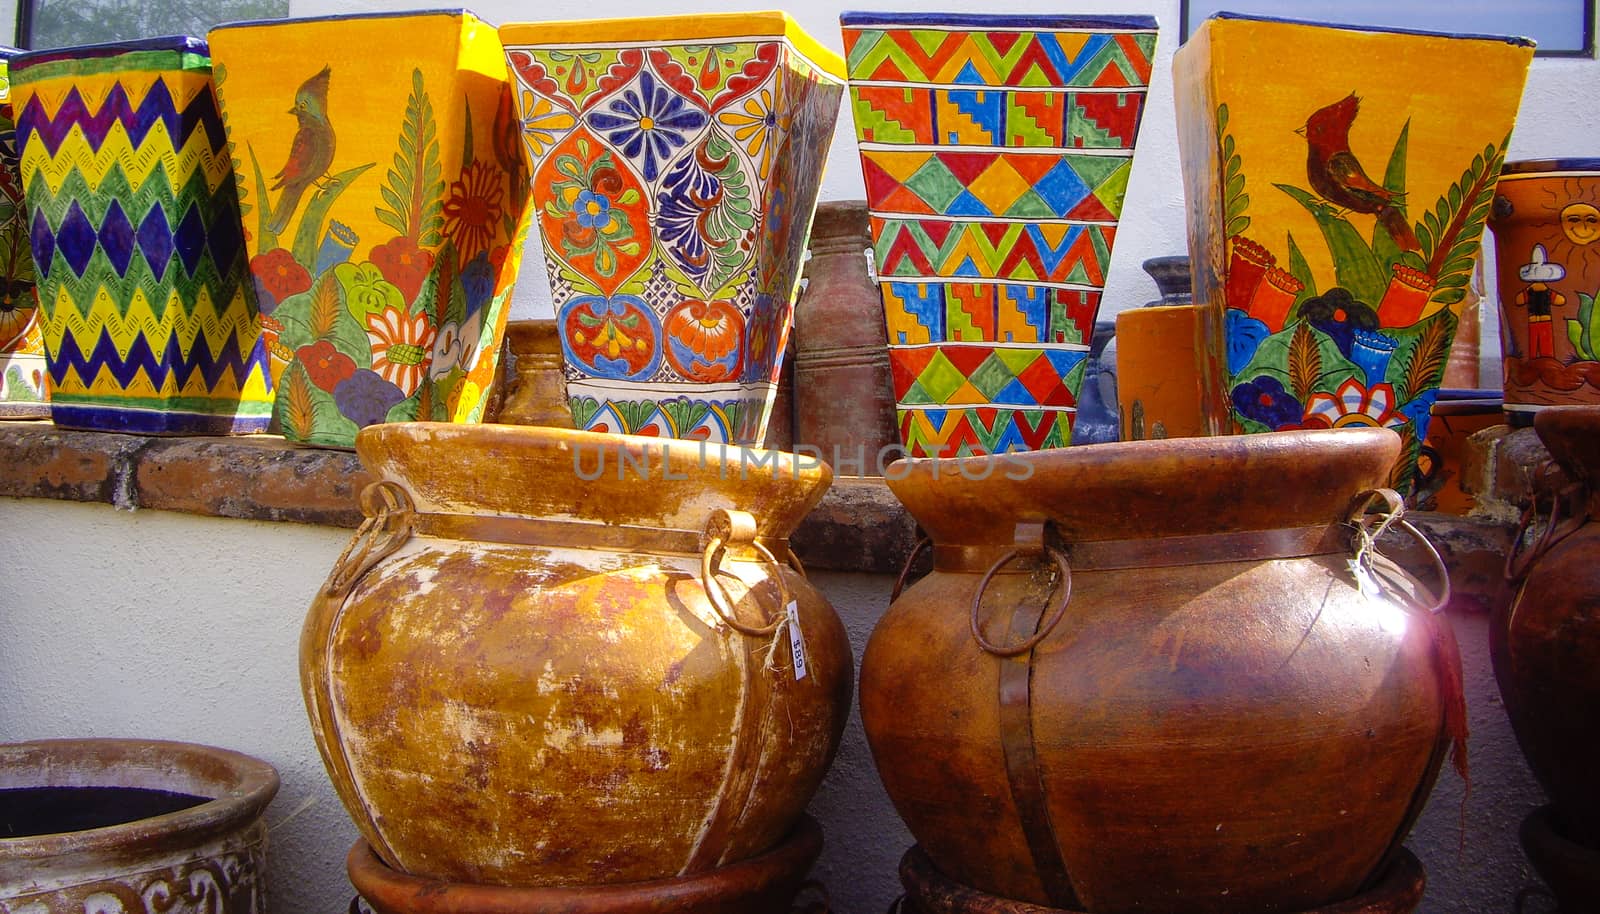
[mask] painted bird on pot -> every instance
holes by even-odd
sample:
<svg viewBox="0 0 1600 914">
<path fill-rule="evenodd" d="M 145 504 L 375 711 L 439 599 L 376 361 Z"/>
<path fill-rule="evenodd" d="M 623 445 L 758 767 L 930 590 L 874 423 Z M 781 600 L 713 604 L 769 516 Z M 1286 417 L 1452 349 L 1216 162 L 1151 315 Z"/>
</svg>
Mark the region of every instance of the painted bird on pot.
<svg viewBox="0 0 1600 914">
<path fill-rule="evenodd" d="M 271 228 L 274 233 L 281 233 L 286 229 L 305 190 L 325 175 L 331 166 L 335 150 L 336 138 L 327 113 L 331 68 L 327 66 L 307 80 L 296 92 L 294 107 L 288 112 L 296 117 L 298 124 L 286 165 L 275 177 L 272 189 L 283 191 L 273 212 Z"/>
<path fill-rule="evenodd" d="M 1309 117 L 1305 126 L 1296 130 L 1308 143 L 1307 175 L 1312 188 L 1327 202 L 1346 210 L 1375 216 L 1400 249 L 1406 251 L 1420 251 L 1420 245 L 1400 206 L 1404 201 L 1404 194 L 1391 191 L 1370 178 L 1351 150 L 1349 136 L 1351 127 L 1359 111 L 1360 99 L 1352 93 L 1345 98 L 1318 110 Z"/>
</svg>

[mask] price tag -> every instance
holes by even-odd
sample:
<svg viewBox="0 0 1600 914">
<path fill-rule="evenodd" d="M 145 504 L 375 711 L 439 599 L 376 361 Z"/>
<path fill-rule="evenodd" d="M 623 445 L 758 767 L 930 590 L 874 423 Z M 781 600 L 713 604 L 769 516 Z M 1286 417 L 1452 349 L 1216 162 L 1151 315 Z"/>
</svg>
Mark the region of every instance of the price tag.
<svg viewBox="0 0 1600 914">
<path fill-rule="evenodd" d="M 798 614 L 796 601 L 791 600 L 786 606 L 786 611 L 795 680 L 803 680 L 807 675 L 807 669 L 805 651 L 805 647 Z"/>
</svg>

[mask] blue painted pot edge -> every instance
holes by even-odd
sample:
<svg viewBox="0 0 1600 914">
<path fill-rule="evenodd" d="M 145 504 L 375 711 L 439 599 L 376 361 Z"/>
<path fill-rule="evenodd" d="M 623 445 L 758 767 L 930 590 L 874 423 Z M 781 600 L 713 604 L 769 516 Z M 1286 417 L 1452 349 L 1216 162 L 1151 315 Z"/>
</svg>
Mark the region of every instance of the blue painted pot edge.
<svg viewBox="0 0 1600 914">
<path fill-rule="evenodd" d="M 1519 160 L 1506 162 L 1502 170 L 1503 175 L 1569 171 L 1600 171 L 1600 158 L 1562 158 Z"/>
<path fill-rule="evenodd" d="M 969 26 L 1034 31 L 1066 29 L 1134 30 L 1155 30 L 1159 27 L 1156 18 L 1151 16 L 1060 16 L 1017 14 L 981 14 L 963 13 L 846 11 L 840 14 L 841 26 L 853 28 L 881 25 L 902 28 L 923 26 L 932 28 Z"/>
<path fill-rule="evenodd" d="M 175 35 L 133 40 L 108 42 L 21 52 L 10 61 L 10 69 L 13 75 L 32 66 L 61 60 L 103 58 L 144 51 L 169 51 L 194 54 L 209 57 L 209 48 L 206 40 L 185 35 Z"/>
<path fill-rule="evenodd" d="M 455 17 L 471 17 L 487 24 L 486 20 L 470 10 L 462 8 L 436 8 L 432 9 L 379 11 L 340 14 L 336 13 L 315 16 L 231 21 L 217 25 L 209 31 L 207 35 L 231 29 L 295 25 L 333 21 L 432 17 L 436 16 Z"/>
<path fill-rule="evenodd" d="M 1516 46 L 1535 47 L 1536 43 L 1533 39 L 1524 37 L 1473 33 L 1459 33 L 1392 27 L 1327 22 L 1314 20 L 1302 20 L 1282 17 L 1255 15 L 1223 11 L 1210 16 L 1204 21 L 1222 20 L 1250 21 L 1321 27 L 1351 31 L 1431 37 L 1437 37 L 1500 42 Z"/>
</svg>

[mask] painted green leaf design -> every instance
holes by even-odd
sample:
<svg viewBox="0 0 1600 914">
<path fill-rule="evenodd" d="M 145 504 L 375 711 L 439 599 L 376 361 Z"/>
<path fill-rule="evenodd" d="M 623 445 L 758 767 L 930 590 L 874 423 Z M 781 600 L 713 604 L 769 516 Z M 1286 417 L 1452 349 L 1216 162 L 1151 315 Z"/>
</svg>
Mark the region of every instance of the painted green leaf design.
<svg viewBox="0 0 1600 914">
<path fill-rule="evenodd" d="M 309 269 L 315 266 L 317 252 L 321 242 L 323 224 L 338 198 L 357 178 L 373 167 L 375 163 L 367 163 L 341 172 L 328 179 L 312 196 L 302 215 L 295 236 L 292 252 L 295 259 L 299 264 Z"/>
<path fill-rule="evenodd" d="M 1315 219 L 1324 237 L 1335 265 L 1336 282 L 1359 300 L 1375 306 L 1381 299 L 1387 284 L 1387 273 L 1379 263 L 1368 243 L 1347 219 L 1337 214 L 1335 208 L 1321 201 L 1305 190 L 1289 185 L 1279 183 L 1274 185 L 1302 205 Z"/>
<path fill-rule="evenodd" d="M 1318 293 L 1315 279 L 1310 267 L 1292 234 L 1287 233 L 1288 270 L 1302 285 L 1302 289 L 1296 296 L 1293 308 L 1297 308 L 1301 303 L 1310 298 L 1315 297 Z"/>
<path fill-rule="evenodd" d="M 443 223 L 442 200 L 444 189 L 439 141 L 431 101 L 425 90 L 421 69 L 414 69 L 411 90 L 392 167 L 388 170 L 381 194 L 386 205 L 377 207 L 375 213 L 378 219 L 423 248 L 440 243 Z"/>
</svg>

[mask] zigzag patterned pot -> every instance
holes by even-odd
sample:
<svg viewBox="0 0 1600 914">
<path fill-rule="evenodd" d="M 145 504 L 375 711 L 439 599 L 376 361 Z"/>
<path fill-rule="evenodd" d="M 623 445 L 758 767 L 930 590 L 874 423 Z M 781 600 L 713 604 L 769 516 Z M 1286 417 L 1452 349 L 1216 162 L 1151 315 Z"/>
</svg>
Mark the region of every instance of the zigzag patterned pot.
<svg viewBox="0 0 1600 914">
<path fill-rule="evenodd" d="M 206 43 L 195 38 L 176 37 L 28 53 L 12 62 L 19 148 L 51 391 L 51 417 L 61 426 L 158 434 L 244 433 L 266 430 L 271 406 L 271 384 L 246 281 L 244 245 Z"/>
<path fill-rule="evenodd" d="M 505 25 L 500 29 L 517 85 L 524 141 L 535 160 L 533 189 L 561 331 L 574 419 L 582 430 L 757 444 L 763 441 L 790 326 L 802 256 L 843 88 L 843 62 L 804 33 L 782 12 Z"/>
<path fill-rule="evenodd" d="M 846 13 L 841 17 L 878 272 L 881 279 L 901 437 L 912 456 L 950 456 L 1066 446 L 1129 174 L 1155 46 L 1156 20 L 1148 17 L 1065 18 L 1036 16 Z"/>
<path fill-rule="evenodd" d="M 238 198 L 248 226 L 251 276 L 261 308 L 263 332 L 279 388 L 275 411 L 285 439 L 324 446 L 351 447 L 360 428 L 381 422 L 425 420 L 480 422 L 492 384 L 527 225 L 526 163 L 518 143 L 503 55 L 494 28 L 462 10 L 337 16 L 229 24 L 210 33 L 218 63 L 218 90 L 239 176 Z"/>
<path fill-rule="evenodd" d="M 18 51 L 0 47 L 0 418 L 45 418 L 49 413 L 46 401 L 46 367 L 42 337 L 38 325 L 34 273 L 27 232 L 27 219 L 16 153 L 15 115 L 10 96 L 9 61 Z"/>
</svg>

